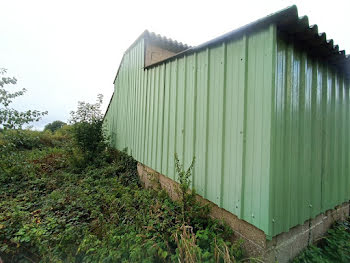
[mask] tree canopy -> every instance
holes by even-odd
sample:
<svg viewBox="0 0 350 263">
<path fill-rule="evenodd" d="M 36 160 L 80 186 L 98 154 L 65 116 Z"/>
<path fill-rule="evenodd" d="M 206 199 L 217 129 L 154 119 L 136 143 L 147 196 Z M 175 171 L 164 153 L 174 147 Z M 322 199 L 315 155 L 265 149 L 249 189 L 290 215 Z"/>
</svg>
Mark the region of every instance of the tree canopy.
<svg viewBox="0 0 350 263">
<path fill-rule="evenodd" d="M 45 130 L 50 130 L 51 132 L 55 132 L 57 130 L 61 128 L 65 125 L 66 125 L 66 123 L 62 121 L 58 120 L 55 121 L 46 125 L 44 129 Z"/>
<path fill-rule="evenodd" d="M 22 112 L 10 107 L 10 106 L 14 99 L 25 94 L 26 90 L 23 88 L 18 91 L 9 92 L 9 88 L 13 88 L 13 85 L 17 85 L 17 79 L 14 77 L 10 77 L 6 76 L 7 70 L 8 69 L 0 68 L 0 128 L 9 129 L 19 129 L 23 127 L 23 125 L 28 124 L 32 122 L 39 121 L 42 117 L 48 113 L 47 111 L 42 112 L 37 110 L 28 110 Z"/>
</svg>

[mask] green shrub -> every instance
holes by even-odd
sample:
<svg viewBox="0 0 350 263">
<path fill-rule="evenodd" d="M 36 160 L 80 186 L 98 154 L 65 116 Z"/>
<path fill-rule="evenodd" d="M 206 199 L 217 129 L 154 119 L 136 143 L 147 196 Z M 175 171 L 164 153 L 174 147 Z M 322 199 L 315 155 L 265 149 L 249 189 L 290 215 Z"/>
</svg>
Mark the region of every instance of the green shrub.
<svg viewBox="0 0 350 263">
<path fill-rule="evenodd" d="M 77 146 L 81 151 L 83 155 L 86 162 L 92 162 L 106 147 L 103 134 L 102 127 L 102 120 L 95 120 L 89 123 L 87 122 L 81 122 L 73 124 L 72 132 L 74 140 Z"/>
<path fill-rule="evenodd" d="M 102 152 L 107 146 L 106 140 L 104 136 L 103 127 L 103 116 L 101 112 L 101 108 L 103 96 L 100 94 L 97 98 L 97 102 L 94 104 L 83 102 L 78 102 L 78 106 L 76 111 L 71 111 L 71 117 L 70 122 L 72 125 L 72 134 L 75 144 L 81 153 L 73 152 L 72 157 L 72 163 L 76 165 L 76 167 L 81 168 L 86 166 L 93 162 L 97 163 L 102 161 L 99 158 Z"/>
</svg>

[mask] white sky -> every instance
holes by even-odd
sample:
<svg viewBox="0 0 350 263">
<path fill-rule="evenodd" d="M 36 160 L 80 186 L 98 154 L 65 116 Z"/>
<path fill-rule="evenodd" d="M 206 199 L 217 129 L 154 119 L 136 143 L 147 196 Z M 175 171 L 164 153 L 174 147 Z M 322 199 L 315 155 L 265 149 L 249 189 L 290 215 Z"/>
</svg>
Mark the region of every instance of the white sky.
<svg viewBox="0 0 350 263">
<path fill-rule="evenodd" d="M 98 93 L 104 94 L 104 111 L 113 91 L 113 81 L 123 53 L 136 38 L 146 29 L 193 46 L 206 41 L 293 4 L 298 6 L 299 16 L 308 15 L 310 24 L 317 24 L 320 32 L 326 32 L 328 39 L 332 38 L 340 47 L 350 53 L 350 21 L 349 16 L 350 0 L 340 0 L 328 1 L 316 0 L 291 1 L 287 0 L 241 1 L 188 1 L 179 0 L 171 1 L 135 1 L 129 0 L 115 1 L 41 0 L 0 0 L 0 67 L 8 68 L 10 76 L 16 76 L 19 80 L 17 86 L 26 88 L 28 92 L 23 97 L 16 100 L 16 108 L 27 109 L 49 110 L 49 114 L 35 126 L 39 128 L 55 120 L 66 121 L 71 110 L 75 110 L 78 100 L 94 102 Z"/>
</svg>

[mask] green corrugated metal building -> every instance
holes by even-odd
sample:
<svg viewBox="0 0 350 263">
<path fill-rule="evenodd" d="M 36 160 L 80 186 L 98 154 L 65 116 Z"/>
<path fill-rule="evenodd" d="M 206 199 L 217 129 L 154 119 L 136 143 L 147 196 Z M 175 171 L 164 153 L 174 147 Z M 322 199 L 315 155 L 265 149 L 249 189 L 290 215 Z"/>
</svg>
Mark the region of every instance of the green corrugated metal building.
<svg viewBox="0 0 350 263">
<path fill-rule="evenodd" d="M 146 31 L 137 39 L 125 53 L 114 82 L 115 90 L 105 115 L 105 124 L 115 147 L 121 150 L 125 148 L 139 162 L 175 180 L 174 153 L 188 166 L 195 155 L 196 159 L 192 180 L 192 185 L 200 195 L 260 229 L 270 238 L 307 220 L 350 199 L 349 151 L 350 117 L 349 91 L 350 85 L 350 58 L 322 34 L 318 32 L 317 26 L 309 26 L 307 17 L 298 18 L 297 7 L 293 6 L 198 46 L 191 47 Z"/>
</svg>

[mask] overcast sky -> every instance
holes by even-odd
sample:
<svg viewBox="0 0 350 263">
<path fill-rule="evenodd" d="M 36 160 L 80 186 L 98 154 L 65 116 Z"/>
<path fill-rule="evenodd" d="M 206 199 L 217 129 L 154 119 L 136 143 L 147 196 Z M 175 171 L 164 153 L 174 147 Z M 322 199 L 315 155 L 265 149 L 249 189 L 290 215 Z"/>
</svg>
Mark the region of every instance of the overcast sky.
<svg viewBox="0 0 350 263">
<path fill-rule="evenodd" d="M 245 1 L 188 1 L 147 1 L 115 0 L 85 1 L 11 0 L 0 0 L 0 67 L 8 68 L 10 76 L 16 76 L 19 80 L 17 86 L 28 90 L 27 94 L 16 101 L 16 108 L 27 109 L 49 110 L 49 114 L 40 122 L 34 125 L 40 129 L 46 124 L 55 120 L 67 121 L 70 111 L 75 109 L 79 100 L 94 102 L 98 93 L 104 94 L 104 111 L 113 91 L 113 81 L 123 53 L 136 38 L 146 29 L 193 46 L 206 41 L 293 4 L 298 6 L 299 16 L 308 15 L 310 24 L 317 24 L 320 32 L 326 32 L 328 39 L 333 38 L 334 42 L 349 53 L 350 49 L 349 11 L 350 7 L 350 0 L 318 1 L 311 0 L 295 1 L 283 0 Z"/>
</svg>

